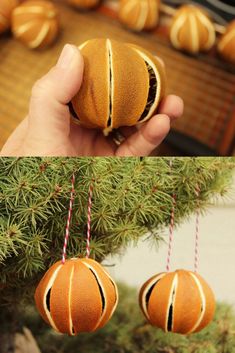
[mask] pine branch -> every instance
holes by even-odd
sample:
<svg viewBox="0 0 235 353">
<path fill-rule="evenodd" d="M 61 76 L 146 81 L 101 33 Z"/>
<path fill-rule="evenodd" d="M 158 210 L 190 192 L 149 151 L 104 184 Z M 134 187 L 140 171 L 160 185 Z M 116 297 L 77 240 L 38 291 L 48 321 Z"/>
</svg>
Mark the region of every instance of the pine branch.
<svg viewBox="0 0 235 353">
<path fill-rule="evenodd" d="M 135 244 L 147 234 L 150 245 L 159 245 L 163 228 L 169 225 L 172 205 L 172 194 L 176 194 L 177 204 L 175 218 L 176 225 L 180 225 L 183 220 L 191 215 L 196 210 L 196 185 L 200 186 L 200 209 L 202 213 L 219 198 L 228 194 L 235 165 L 235 160 L 231 158 L 174 158 L 172 170 L 169 158 L 147 158 L 0 158 L 0 298 L 0 304 L 8 302 L 10 293 L 14 293 L 15 300 L 29 293 L 47 268 L 61 257 L 70 193 L 72 172 L 76 175 L 74 210 L 67 253 L 69 257 L 85 256 L 88 190 L 92 179 L 94 184 L 91 230 L 92 239 L 91 246 L 91 256 L 101 262 L 109 254 L 122 253 L 129 244 Z M 2 284 L 5 289 L 1 291 Z"/>
</svg>

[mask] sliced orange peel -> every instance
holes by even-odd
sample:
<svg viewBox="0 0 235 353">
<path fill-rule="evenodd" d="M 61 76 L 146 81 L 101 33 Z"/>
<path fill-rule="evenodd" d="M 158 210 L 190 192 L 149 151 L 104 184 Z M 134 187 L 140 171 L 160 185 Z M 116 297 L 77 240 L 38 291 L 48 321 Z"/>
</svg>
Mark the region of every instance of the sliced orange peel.
<svg viewBox="0 0 235 353">
<path fill-rule="evenodd" d="M 135 31 L 149 30 L 154 29 L 157 25 L 159 20 L 160 0 L 120 0 L 119 11 L 119 18 L 122 23 L 127 27 Z"/>
<path fill-rule="evenodd" d="M 223 58 L 229 62 L 235 65 L 235 20 L 233 20 L 227 27 L 225 32 L 221 37 L 218 43 L 218 51 Z"/>
<path fill-rule="evenodd" d="M 73 258 L 65 261 L 63 265 L 61 261 L 56 262 L 44 275 L 36 289 L 35 296 L 36 305 L 39 312 L 43 319 L 57 331 L 63 333 L 73 336 L 83 332 L 92 332 L 104 326 L 109 320 L 115 311 L 118 301 L 118 293 L 116 285 L 110 276 L 99 263 L 91 259 L 84 258 L 80 259 Z"/>
<path fill-rule="evenodd" d="M 144 283 L 140 291 L 139 298 L 140 306 L 146 318 L 152 325 L 160 328 L 166 332 L 171 332 L 183 334 L 188 334 L 198 332 L 208 325 L 213 318 L 215 310 L 215 300 L 214 295 L 211 289 L 204 279 L 198 274 L 192 271 L 180 270 L 174 272 L 160 273 L 154 276 Z"/>
<path fill-rule="evenodd" d="M 14 36 L 27 46 L 32 49 L 43 49 L 47 47 L 53 43 L 57 37 L 59 32 L 59 12 L 57 8 L 54 3 L 50 1 L 40 0 L 29 0 L 22 3 L 22 4 L 15 8 L 12 14 L 12 31 Z"/>
<path fill-rule="evenodd" d="M 198 7 L 190 4 L 181 6 L 175 13 L 173 17 L 170 29 L 170 39 L 173 46 L 177 49 L 183 50 L 187 52 L 192 54 L 196 54 L 202 51 L 203 52 L 209 51 L 215 43 L 216 37 L 215 27 L 213 23 L 205 11 Z"/>
<path fill-rule="evenodd" d="M 124 126 L 133 126 L 144 122 L 151 118 L 156 111 L 159 104 L 165 93 L 165 71 L 162 62 L 147 51 L 140 47 L 132 44 L 125 44 L 114 40 L 106 39 L 93 39 L 82 44 L 79 48 L 84 58 L 84 73 L 82 86 L 70 103 L 70 110 L 75 122 L 87 128 L 95 128 L 103 130 L 105 137 L 114 129 Z"/>
</svg>

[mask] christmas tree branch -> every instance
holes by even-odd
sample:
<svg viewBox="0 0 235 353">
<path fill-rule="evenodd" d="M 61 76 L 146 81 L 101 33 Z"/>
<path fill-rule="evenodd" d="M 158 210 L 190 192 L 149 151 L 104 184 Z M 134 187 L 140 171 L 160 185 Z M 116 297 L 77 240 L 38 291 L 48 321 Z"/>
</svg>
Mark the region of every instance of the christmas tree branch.
<svg viewBox="0 0 235 353">
<path fill-rule="evenodd" d="M 196 184 L 200 189 L 199 212 L 203 212 L 218 198 L 228 193 L 235 165 L 235 160 L 231 158 L 173 158 L 171 169 L 169 158 L 152 158 L 147 158 L 4 158 L 0 159 L 0 305 L 8 302 L 13 289 L 15 299 L 22 298 L 22 292 L 27 295 L 46 269 L 61 257 L 70 195 L 72 172 L 76 178 L 74 207 L 67 253 L 69 257 L 85 257 L 88 191 L 92 179 L 94 187 L 91 220 L 91 257 L 101 261 L 108 255 L 121 252 L 131 243 L 135 243 L 148 233 L 149 242 L 158 244 L 161 239 L 159 235 L 165 227 L 169 225 L 172 206 L 172 195 L 176 194 L 177 202 L 175 217 L 176 226 L 196 210 Z"/>
</svg>

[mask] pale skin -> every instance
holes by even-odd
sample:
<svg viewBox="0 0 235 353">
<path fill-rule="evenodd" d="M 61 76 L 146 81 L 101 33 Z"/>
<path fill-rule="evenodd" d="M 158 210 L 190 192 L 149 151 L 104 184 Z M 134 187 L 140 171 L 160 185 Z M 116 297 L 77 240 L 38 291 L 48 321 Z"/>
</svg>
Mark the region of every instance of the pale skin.
<svg viewBox="0 0 235 353">
<path fill-rule="evenodd" d="M 67 44 L 64 48 L 57 63 L 46 75 L 36 82 L 32 90 L 28 115 L 20 124 L 12 134 L 4 145 L 0 154 L 2 156 L 14 156 L 18 157 L 23 156 L 148 156 L 164 140 L 170 129 L 171 122 L 181 116 L 183 112 L 183 102 L 181 98 L 174 95 L 170 95 L 163 99 L 156 115 L 137 129 L 136 127 L 122 128 L 121 132 L 125 137 L 125 141 L 118 147 L 111 138 L 104 137 L 102 131 L 87 129 L 72 123 L 68 104 L 74 96 L 79 90 L 82 83 L 84 65 L 82 56 L 77 47 Z"/>
</svg>

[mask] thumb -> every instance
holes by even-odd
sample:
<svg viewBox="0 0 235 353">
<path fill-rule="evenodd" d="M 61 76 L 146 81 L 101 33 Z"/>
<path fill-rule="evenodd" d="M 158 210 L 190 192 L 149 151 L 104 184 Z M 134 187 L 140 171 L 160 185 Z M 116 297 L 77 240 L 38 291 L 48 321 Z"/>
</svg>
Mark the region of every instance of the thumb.
<svg viewBox="0 0 235 353">
<path fill-rule="evenodd" d="M 63 49 L 56 66 L 51 69 L 46 75 L 36 82 L 32 90 L 32 94 L 30 104 L 29 113 L 28 138 L 38 141 L 49 141 L 53 138 L 59 139 L 68 137 L 70 128 L 70 115 L 67 103 L 73 98 L 80 88 L 82 81 L 84 64 L 82 56 L 78 48 L 75 46 L 67 44 Z"/>
</svg>

